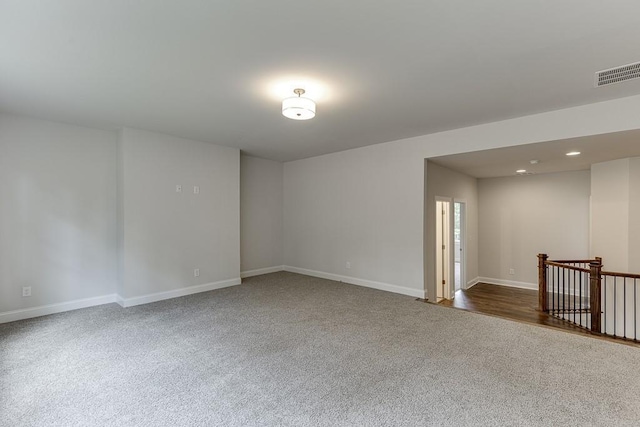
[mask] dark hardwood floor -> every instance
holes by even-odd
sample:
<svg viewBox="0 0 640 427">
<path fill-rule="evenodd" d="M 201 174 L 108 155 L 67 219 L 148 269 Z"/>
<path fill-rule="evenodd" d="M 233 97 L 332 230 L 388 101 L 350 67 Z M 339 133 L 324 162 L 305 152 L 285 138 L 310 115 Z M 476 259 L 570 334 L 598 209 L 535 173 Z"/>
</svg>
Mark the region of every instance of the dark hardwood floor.
<svg viewBox="0 0 640 427">
<path fill-rule="evenodd" d="M 575 333 L 582 334 L 619 343 L 640 347 L 639 343 L 593 334 L 589 331 L 548 315 L 537 310 L 538 298 L 538 291 L 521 289 L 482 283 L 480 283 L 467 290 L 456 291 L 454 300 L 442 300 L 439 305 L 500 317 L 527 323 L 532 323 L 548 327 L 558 328 Z"/>
</svg>

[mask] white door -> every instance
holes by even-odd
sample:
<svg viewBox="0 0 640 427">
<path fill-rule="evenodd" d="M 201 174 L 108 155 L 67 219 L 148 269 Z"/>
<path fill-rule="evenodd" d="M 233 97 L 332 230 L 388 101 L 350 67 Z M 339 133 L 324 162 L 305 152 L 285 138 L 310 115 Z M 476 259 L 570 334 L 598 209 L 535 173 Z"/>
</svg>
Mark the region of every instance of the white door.
<svg viewBox="0 0 640 427">
<path fill-rule="evenodd" d="M 451 285 L 451 255 L 452 249 L 450 245 L 451 240 L 451 203 L 448 201 L 436 200 L 436 293 L 437 301 L 444 299 L 451 299 L 453 296 L 453 288 Z"/>
</svg>

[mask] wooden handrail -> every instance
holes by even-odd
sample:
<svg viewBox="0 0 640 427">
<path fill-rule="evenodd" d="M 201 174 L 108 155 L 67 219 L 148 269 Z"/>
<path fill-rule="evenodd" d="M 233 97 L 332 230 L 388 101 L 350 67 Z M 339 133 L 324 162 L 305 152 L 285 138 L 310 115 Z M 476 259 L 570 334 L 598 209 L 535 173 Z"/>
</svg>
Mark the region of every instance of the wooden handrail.
<svg viewBox="0 0 640 427">
<path fill-rule="evenodd" d="M 615 272 L 601 271 L 601 275 L 605 275 L 609 276 L 620 277 L 635 279 L 640 279 L 640 274 L 636 274 L 626 273 Z"/>
<path fill-rule="evenodd" d="M 575 263 L 589 264 L 593 262 L 598 262 L 602 264 L 602 257 L 595 257 L 594 259 L 590 260 L 546 260 L 546 264 L 549 265 L 581 271 L 588 272 L 590 271 L 590 268 L 577 268 L 574 266 L 569 266 L 564 264 Z M 634 279 L 640 279 L 640 274 L 626 273 L 619 272 L 601 271 L 601 275 L 606 275 L 616 277 L 622 277 Z"/>
<path fill-rule="evenodd" d="M 549 261 L 557 263 L 582 263 L 587 264 L 599 259 L 595 258 L 597 259 L 581 260 L 549 260 Z"/>
<path fill-rule="evenodd" d="M 602 268 L 602 260 L 599 256 L 592 260 L 548 260 L 547 254 L 538 254 L 539 282 L 539 310 L 549 312 L 548 301 L 549 290 L 547 288 L 547 273 L 548 267 L 554 267 L 588 274 L 589 288 L 589 306 L 587 311 L 590 313 L 590 322 L 589 329 L 594 333 L 601 334 L 601 298 Z M 578 267 L 570 264 L 588 264 L 589 268 Z M 562 299 L 562 309 L 565 310 L 564 303 L 564 286 L 563 284 Z M 581 307 L 579 311 L 583 310 Z M 570 303 L 569 307 L 571 311 Z"/>
<path fill-rule="evenodd" d="M 546 261 L 545 264 L 547 265 L 554 266 L 567 269 L 572 270 L 583 272 L 590 272 L 590 269 L 588 268 L 577 267 L 575 266 L 565 264 L 553 261 Z"/>
<path fill-rule="evenodd" d="M 634 321 L 630 331 L 628 319 L 636 319 L 638 308 L 636 293 L 637 282 L 640 278 L 640 273 L 628 273 L 608 271 L 603 270 L 602 258 L 598 257 L 591 260 L 549 260 L 547 254 L 538 254 L 539 282 L 539 310 L 558 318 L 588 329 L 595 334 L 604 334 L 640 342 L 637 323 Z M 626 279 L 633 280 L 633 307 L 627 305 L 628 283 Z M 610 302 L 606 293 L 614 291 L 614 297 Z M 616 308 L 622 316 L 622 321 L 616 313 Z M 621 299 L 615 297 L 616 288 Z M 582 314 L 576 317 L 576 313 L 588 313 L 588 315 Z M 606 299 L 607 305 L 602 304 Z M 584 285 L 589 286 L 586 291 Z M 623 280 L 613 280 L 619 278 Z"/>
</svg>

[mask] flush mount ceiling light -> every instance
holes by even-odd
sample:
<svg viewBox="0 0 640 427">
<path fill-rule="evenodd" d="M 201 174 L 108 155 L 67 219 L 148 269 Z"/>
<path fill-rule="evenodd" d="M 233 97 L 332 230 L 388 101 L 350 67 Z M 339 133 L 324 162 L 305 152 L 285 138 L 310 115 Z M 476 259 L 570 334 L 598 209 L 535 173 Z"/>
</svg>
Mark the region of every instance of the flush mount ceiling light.
<svg viewBox="0 0 640 427">
<path fill-rule="evenodd" d="M 515 173 L 520 174 L 525 174 L 527 171 L 524 169 L 520 169 L 515 171 L 517 172 Z"/>
<path fill-rule="evenodd" d="M 568 156 L 576 156 L 581 154 L 581 152 L 577 151 L 572 151 L 565 154 Z"/>
<path fill-rule="evenodd" d="M 316 111 L 316 105 L 314 101 L 308 98 L 301 96 L 305 93 L 305 89 L 297 88 L 293 91 L 297 96 L 284 99 L 282 103 L 282 114 L 286 117 L 295 120 L 307 120 L 315 117 Z"/>
</svg>

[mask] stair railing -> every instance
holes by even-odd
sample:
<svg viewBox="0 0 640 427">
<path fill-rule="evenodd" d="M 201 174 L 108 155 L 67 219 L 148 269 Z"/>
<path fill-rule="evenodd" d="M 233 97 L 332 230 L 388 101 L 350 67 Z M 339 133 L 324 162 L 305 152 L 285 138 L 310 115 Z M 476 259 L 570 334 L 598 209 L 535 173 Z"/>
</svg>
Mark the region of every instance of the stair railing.
<svg viewBox="0 0 640 427">
<path fill-rule="evenodd" d="M 597 257 L 589 260 L 549 260 L 547 254 L 538 254 L 539 280 L 539 310 L 545 312 L 554 317 L 573 324 L 578 327 L 587 329 L 594 333 L 610 335 L 619 338 L 636 341 L 640 335 L 640 289 L 640 274 L 611 272 L 603 270 L 602 258 Z"/>
</svg>

